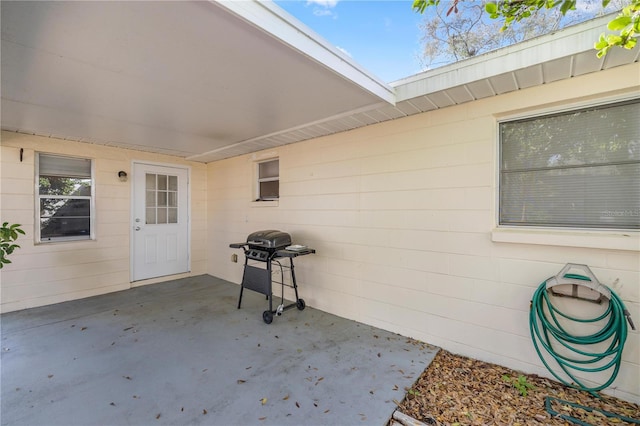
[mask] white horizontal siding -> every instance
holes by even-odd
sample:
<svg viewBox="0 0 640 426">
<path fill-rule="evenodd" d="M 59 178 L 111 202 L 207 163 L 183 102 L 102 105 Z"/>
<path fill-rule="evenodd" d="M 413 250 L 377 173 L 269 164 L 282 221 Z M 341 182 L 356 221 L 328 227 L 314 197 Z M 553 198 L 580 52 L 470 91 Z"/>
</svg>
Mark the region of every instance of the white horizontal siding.
<svg viewBox="0 0 640 426">
<path fill-rule="evenodd" d="M 495 225 L 497 161 L 497 119 L 512 114 L 567 106 L 571 103 L 601 100 L 637 91 L 638 65 L 566 81 L 374 125 L 352 131 L 278 148 L 276 154 L 280 159 L 281 198 L 274 206 L 258 208 L 251 203 L 253 158 L 261 156 L 243 156 L 208 165 L 209 209 L 209 273 L 240 283 L 243 263 L 233 264 L 229 259 L 234 250 L 228 247 L 230 242 L 243 241 L 249 233 L 261 229 L 279 229 L 291 233 L 295 243 L 310 245 L 318 252 L 295 260 L 301 296 L 311 306 L 426 341 L 452 351 L 518 369 L 549 376 L 533 349 L 528 327 L 529 302 L 537 286 L 569 262 L 588 264 L 599 278 L 622 296 L 636 323 L 640 325 L 640 257 L 637 252 L 492 242 L 491 232 Z M 637 402 L 640 398 L 639 331 L 630 331 L 621 372 L 610 392 Z"/>
<path fill-rule="evenodd" d="M 132 160 L 139 160 L 190 165 L 192 172 L 191 192 L 192 222 L 192 253 L 191 266 L 193 275 L 205 273 L 207 266 L 206 222 L 207 218 L 206 166 L 167 156 L 22 134 L 3 132 L 0 148 L 2 221 L 22 224 L 26 234 L 17 241 L 21 248 L 15 251 L 10 259 L 12 263 L 0 271 L 1 283 L 1 308 L 4 312 L 55 303 L 130 288 L 130 182 L 120 182 L 117 175 L 121 169 L 131 174 Z M 88 157 L 95 160 L 95 240 L 34 244 L 35 201 L 34 188 L 36 151 Z M 20 147 L 24 150 L 22 163 L 19 158 Z"/>
</svg>

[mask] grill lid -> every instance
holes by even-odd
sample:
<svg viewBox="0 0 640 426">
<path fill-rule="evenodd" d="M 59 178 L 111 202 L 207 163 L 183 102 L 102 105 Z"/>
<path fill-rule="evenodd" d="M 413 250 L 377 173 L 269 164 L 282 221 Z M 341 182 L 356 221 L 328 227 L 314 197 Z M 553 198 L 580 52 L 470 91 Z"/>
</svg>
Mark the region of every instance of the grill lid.
<svg viewBox="0 0 640 426">
<path fill-rule="evenodd" d="M 257 231 L 250 234 L 247 238 L 247 242 L 251 247 L 269 249 L 279 249 L 291 245 L 291 236 L 287 233 L 276 230 L 264 230 L 262 231 Z"/>
</svg>

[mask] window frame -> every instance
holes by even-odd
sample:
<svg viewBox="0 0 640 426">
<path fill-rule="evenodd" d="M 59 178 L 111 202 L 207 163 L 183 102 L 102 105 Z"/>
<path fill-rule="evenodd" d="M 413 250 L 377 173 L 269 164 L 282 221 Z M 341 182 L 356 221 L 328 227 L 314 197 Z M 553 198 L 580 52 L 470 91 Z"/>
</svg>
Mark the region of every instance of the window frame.
<svg viewBox="0 0 640 426">
<path fill-rule="evenodd" d="M 280 158 L 278 157 L 275 157 L 267 159 L 261 160 L 255 163 L 255 202 L 271 202 L 278 201 L 280 197 L 280 168 L 279 164 Z M 274 176 L 262 178 L 260 176 L 260 169 L 261 165 L 269 162 L 278 162 L 278 172 L 277 176 Z M 261 194 L 261 183 L 266 182 L 278 182 L 278 195 L 275 197 L 263 197 Z"/>
<path fill-rule="evenodd" d="M 603 98 L 596 102 L 580 102 L 566 105 L 562 108 L 543 108 L 521 114 L 505 115 L 496 119 L 496 161 L 495 220 L 496 227 L 492 232 L 492 240 L 502 242 L 519 242 L 537 244 L 547 244 L 565 246 L 598 247 L 602 244 L 608 248 L 630 249 L 635 251 L 639 250 L 636 245 L 640 234 L 640 229 L 608 227 L 583 227 L 578 224 L 568 225 L 547 225 L 543 224 L 529 225 L 506 223 L 501 223 L 503 162 L 502 124 L 564 115 L 581 111 L 603 109 L 620 105 L 635 103 L 640 103 L 640 99 L 636 94 L 627 96 Z M 565 243 L 557 240 L 565 237 L 569 240 Z M 551 238 L 544 238 L 545 234 Z"/>
<path fill-rule="evenodd" d="M 34 184 L 35 204 L 35 209 L 34 235 L 36 244 L 48 244 L 61 242 L 80 241 L 88 241 L 95 240 L 96 211 L 95 202 L 95 161 L 93 158 L 49 152 L 36 152 L 35 159 L 35 180 Z M 52 196 L 48 194 L 40 194 L 40 155 L 52 157 L 87 160 L 90 162 L 90 175 L 91 189 L 89 195 L 60 195 Z M 73 199 L 84 200 L 89 200 L 89 235 L 62 236 L 54 237 L 42 237 L 41 213 L 41 200 L 45 198 Z"/>
</svg>

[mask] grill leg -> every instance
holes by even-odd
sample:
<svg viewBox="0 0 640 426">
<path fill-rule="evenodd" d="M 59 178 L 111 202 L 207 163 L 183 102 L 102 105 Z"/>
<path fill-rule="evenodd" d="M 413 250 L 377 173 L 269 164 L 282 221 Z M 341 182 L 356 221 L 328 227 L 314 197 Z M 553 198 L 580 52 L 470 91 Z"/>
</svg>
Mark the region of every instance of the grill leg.
<svg viewBox="0 0 640 426">
<path fill-rule="evenodd" d="M 273 313 L 273 307 L 272 280 L 272 262 L 271 257 L 267 262 L 267 267 L 268 273 L 267 271 L 268 281 L 267 292 L 267 296 L 269 303 L 269 311 Z"/>
<path fill-rule="evenodd" d="M 296 304 L 300 300 L 298 294 L 298 288 L 296 283 L 296 279 L 294 269 L 293 258 L 289 258 L 290 263 L 290 267 L 292 283 L 295 292 Z"/>
<path fill-rule="evenodd" d="M 241 308 L 241 304 L 244 286 L 245 276 L 246 272 L 246 268 L 248 261 L 248 260 L 245 252 L 245 267 L 243 271 L 243 275 L 239 297 L 237 309 L 239 309 Z"/>
<path fill-rule="evenodd" d="M 240 309 L 241 307 L 241 303 L 242 299 L 243 291 L 244 288 L 242 284 L 241 285 L 240 293 L 239 297 L 237 309 Z"/>
</svg>

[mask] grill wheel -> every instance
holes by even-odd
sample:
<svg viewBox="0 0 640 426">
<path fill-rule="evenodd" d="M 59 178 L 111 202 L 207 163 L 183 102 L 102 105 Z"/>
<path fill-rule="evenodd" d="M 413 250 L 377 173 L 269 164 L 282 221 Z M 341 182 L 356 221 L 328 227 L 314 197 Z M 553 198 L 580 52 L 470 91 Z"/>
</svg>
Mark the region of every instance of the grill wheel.
<svg viewBox="0 0 640 426">
<path fill-rule="evenodd" d="M 305 309 L 306 305 L 304 300 L 301 298 L 299 298 L 296 303 L 297 309 L 301 311 Z"/>
</svg>

